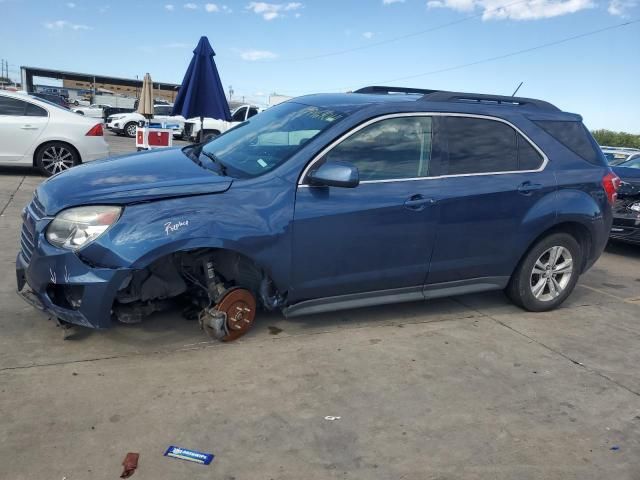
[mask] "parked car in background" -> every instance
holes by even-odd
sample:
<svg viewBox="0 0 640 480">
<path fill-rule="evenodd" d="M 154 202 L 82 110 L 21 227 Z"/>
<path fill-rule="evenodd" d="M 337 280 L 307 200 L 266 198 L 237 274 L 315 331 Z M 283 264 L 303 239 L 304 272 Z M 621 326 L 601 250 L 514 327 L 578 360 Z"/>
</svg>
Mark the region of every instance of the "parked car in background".
<svg viewBox="0 0 640 480">
<path fill-rule="evenodd" d="M 630 243 L 640 244 L 640 153 L 631 155 L 627 161 L 614 167 L 613 170 L 621 179 L 621 184 L 618 194 L 618 198 L 614 207 L 614 216 L 613 223 L 610 235 L 612 239 L 624 241 Z"/>
<path fill-rule="evenodd" d="M 631 155 L 640 154 L 640 149 L 620 147 L 601 146 L 601 148 L 609 165 L 614 166 L 618 165 L 630 159 Z"/>
<path fill-rule="evenodd" d="M 81 107 L 71 109 L 75 113 L 89 117 L 96 118 L 103 118 L 103 109 L 111 107 L 111 105 L 105 104 L 92 104 L 87 107 Z"/>
<path fill-rule="evenodd" d="M 311 95 L 280 103 L 207 143 L 119 157 L 63 173 L 40 185 L 25 215 L 22 246 L 16 264 L 18 288 L 29 301 L 66 323 L 96 328 L 110 327 L 113 317 L 131 324 L 179 299 L 197 307 L 201 326 L 214 337 L 232 341 L 251 327 L 257 308 L 282 310 L 287 316 L 503 289 L 516 304 L 529 311 L 546 311 L 559 306 L 572 293 L 580 275 L 593 265 L 607 243 L 618 181 L 579 115 L 563 112 L 547 102 L 526 98 L 386 87 L 369 87 L 351 94 Z"/>
<path fill-rule="evenodd" d="M 68 110 L 69 108 L 69 104 L 63 96 L 57 94 L 43 93 L 39 93 L 31 93 L 32 96 L 46 100 L 50 102 L 58 105 Z"/>
<path fill-rule="evenodd" d="M 146 120 L 144 116 L 136 112 L 129 113 L 114 114 L 107 117 L 106 127 L 115 133 L 134 138 L 136 134 L 136 129 L 138 122 Z M 150 123 L 161 123 L 167 128 L 173 129 L 173 137 L 181 138 L 183 134 L 183 130 L 185 119 L 181 116 L 171 116 L 173 105 L 164 105 L 156 104 L 154 107 L 154 116 Z"/>
<path fill-rule="evenodd" d="M 0 164 L 4 166 L 35 166 L 45 175 L 53 175 L 76 165 L 108 156 L 109 150 L 103 135 L 102 123 L 89 118 L 84 118 L 58 105 L 24 93 L 15 93 L 0 91 Z"/>
<path fill-rule="evenodd" d="M 223 120 L 209 118 L 205 118 L 203 124 L 203 140 L 208 140 L 212 139 L 236 125 L 245 121 L 261 112 L 264 108 L 252 105 L 242 105 L 231 111 L 231 122 Z M 191 141 L 199 141 L 200 137 L 201 123 L 199 118 L 192 118 L 184 121 L 184 137 Z"/>
</svg>

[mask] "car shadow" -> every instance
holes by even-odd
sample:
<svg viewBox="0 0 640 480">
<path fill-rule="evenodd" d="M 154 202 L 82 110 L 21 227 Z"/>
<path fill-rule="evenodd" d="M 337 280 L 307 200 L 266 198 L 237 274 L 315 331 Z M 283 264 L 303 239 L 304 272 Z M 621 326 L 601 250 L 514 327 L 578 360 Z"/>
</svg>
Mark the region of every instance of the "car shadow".
<svg viewBox="0 0 640 480">
<path fill-rule="evenodd" d="M 626 256 L 624 257 L 640 258 L 640 245 L 637 245 L 614 240 L 610 240 L 607 245 L 605 249 L 606 252 L 615 255 Z"/>
</svg>

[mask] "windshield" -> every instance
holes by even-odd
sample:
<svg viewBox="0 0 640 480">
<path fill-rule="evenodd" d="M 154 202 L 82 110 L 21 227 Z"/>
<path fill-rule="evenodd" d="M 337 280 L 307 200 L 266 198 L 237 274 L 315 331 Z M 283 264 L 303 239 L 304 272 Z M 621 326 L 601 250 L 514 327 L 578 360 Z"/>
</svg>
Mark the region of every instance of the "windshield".
<svg viewBox="0 0 640 480">
<path fill-rule="evenodd" d="M 345 117 L 347 113 L 291 102 L 287 102 L 271 108 L 228 131 L 202 147 L 202 153 L 213 158 L 225 166 L 230 176 L 251 177 L 260 175 L 269 171 L 281 164 L 293 155 L 307 142 L 334 123 Z"/>
</svg>

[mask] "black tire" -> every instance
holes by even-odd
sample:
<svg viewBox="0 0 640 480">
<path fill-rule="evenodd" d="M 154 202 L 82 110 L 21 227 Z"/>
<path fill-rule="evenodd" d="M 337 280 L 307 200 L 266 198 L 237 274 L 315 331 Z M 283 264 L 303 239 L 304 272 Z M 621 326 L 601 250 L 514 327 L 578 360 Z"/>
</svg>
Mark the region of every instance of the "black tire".
<svg viewBox="0 0 640 480">
<path fill-rule="evenodd" d="M 67 170 L 80 163 L 80 159 L 76 149 L 64 142 L 49 142 L 40 146 L 36 152 L 35 157 L 35 165 L 44 176 L 51 176 L 57 173 Z"/>
<path fill-rule="evenodd" d="M 521 261 L 513 274 L 505 291 L 508 296 L 515 304 L 528 311 L 539 312 L 552 310 L 562 304 L 574 289 L 581 272 L 583 253 L 579 244 L 572 235 L 565 233 L 554 233 L 540 240 L 533 246 Z M 571 266 L 571 270 L 568 274 L 562 272 L 568 269 L 567 265 Z M 551 258 L 553 254 L 557 255 L 556 259 Z"/>
<path fill-rule="evenodd" d="M 122 131 L 124 135 L 130 138 L 135 138 L 136 134 L 137 122 L 127 122 L 129 123 L 125 124 Z"/>
</svg>

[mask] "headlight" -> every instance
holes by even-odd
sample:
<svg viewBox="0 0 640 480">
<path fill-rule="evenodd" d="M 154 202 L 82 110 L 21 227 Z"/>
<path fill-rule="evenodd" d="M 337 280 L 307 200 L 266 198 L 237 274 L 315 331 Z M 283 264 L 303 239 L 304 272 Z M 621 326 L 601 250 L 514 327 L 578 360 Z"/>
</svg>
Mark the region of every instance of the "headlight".
<svg viewBox="0 0 640 480">
<path fill-rule="evenodd" d="M 68 249 L 75 250 L 94 240 L 104 233 L 107 229 L 117 221 L 122 211 L 122 207 L 112 206 L 84 206 L 65 210 L 58 214 L 48 227 L 46 233 L 46 238 L 52 245 Z"/>
<path fill-rule="evenodd" d="M 637 212 L 640 212 L 640 202 L 635 202 L 637 203 L 634 203 L 629 206 L 630 210 Z"/>
</svg>

